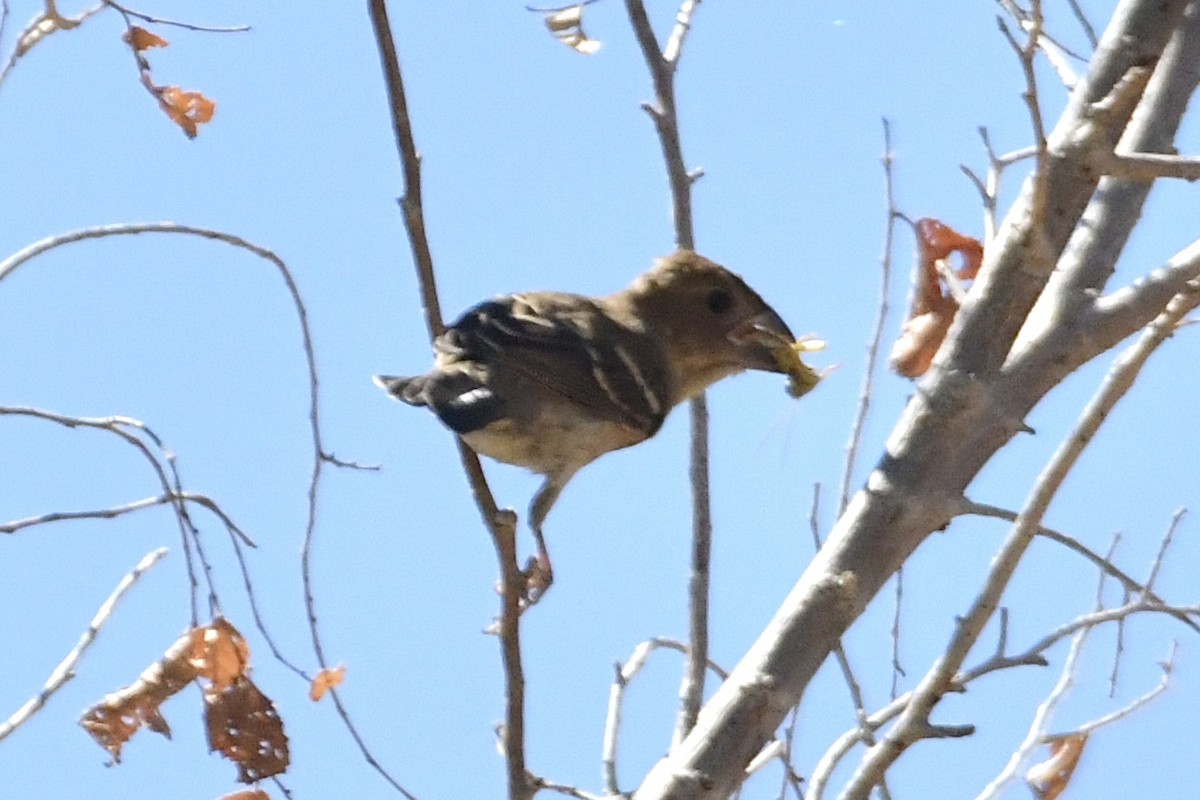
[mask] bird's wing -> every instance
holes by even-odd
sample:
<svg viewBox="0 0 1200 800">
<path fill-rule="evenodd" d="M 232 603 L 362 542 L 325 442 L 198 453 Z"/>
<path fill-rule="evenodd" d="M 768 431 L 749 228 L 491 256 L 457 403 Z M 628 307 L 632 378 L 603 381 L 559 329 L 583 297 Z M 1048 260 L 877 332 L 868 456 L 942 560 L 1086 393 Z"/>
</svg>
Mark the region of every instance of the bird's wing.
<svg viewBox="0 0 1200 800">
<path fill-rule="evenodd" d="M 508 370 L 534 386 L 558 395 L 595 417 L 628 425 L 649 435 L 657 430 L 669 409 L 667 377 L 662 349 L 655 342 L 611 319 L 595 301 L 582 296 L 557 293 L 511 295 L 484 302 L 465 313 L 438 343 L 439 352 L 454 358 L 476 360 L 495 370 Z"/>
</svg>

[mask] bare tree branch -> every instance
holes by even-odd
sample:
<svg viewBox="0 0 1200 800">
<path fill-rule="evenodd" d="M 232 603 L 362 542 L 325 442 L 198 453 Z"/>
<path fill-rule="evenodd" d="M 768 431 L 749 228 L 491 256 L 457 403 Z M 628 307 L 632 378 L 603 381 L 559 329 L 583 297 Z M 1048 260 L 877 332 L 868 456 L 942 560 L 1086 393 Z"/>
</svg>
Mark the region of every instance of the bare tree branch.
<svg viewBox="0 0 1200 800">
<path fill-rule="evenodd" d="M 459 455 L 477 506 L 494 545 L 501 575 L 501 615 L 497 626 L 506 685 L 506 702 L 503 742 L 508 774 L 509 800 L 526 800 L 536 792 L 525 764 L 524 676 L 520 646 L 520 599 L 526 583 L 517 559 L 515 513 L 498 509 L 476 454 L 460 439 L 456 437 Z M 431 341 L 445 331 L 424 220 L 421 189 L 420 158 L 411 126 L 399 58 L 392 33 L 385 0 L 368 0 L 368 9 L 386 83 L 395 137 L 403 171 L 404 189 L 400 205 L 418 279 L 426 324 Z M 404 795 L 409 794 L 381 769 L 385 778 Z"/>
<path fill-rule="evenodd" d="M 1043 35 L 1043 17 L 1040 0 L 1031 0 L 1030 10 L 1019 15 L 1019 21 L 1026 35 L 1026 43 L 1022 45 L 1016 39 L 1002 18 L 996 18 L 1001 32 L 1018 56 L 1027 85 L 1021 97 L 1027 105 L 1033 130 L 1036 155 L 1036 166 L 1030 182 L 1029 203 L 1029 217 L 1034 220 L 1044 219 L 1047 187 L 1046 169 L 1049 156 L 1049 152 L 1041 106 L 1034 61 Z"/>
<path fill-rule="evenodd" d="M 76 674 L 75 670 L 86 651 L 95 640 L 100 630 L 111 617 L 116 605 L 141 577 L 169 552 L 163 547 L 147 553 L 130 572 L 124 576 L 110 595 L 101 606 L 76 645 L 53 671 L 40 692 L 29 700 L 0 726 L 0 742 L 42 708 L 52 695 Z"/>
<path fill-rule="evenodd" d="M 702 393 L 689 401 L 691 446 L 690 451 L 690 474 L 693 504 L 693 529 L 689 600 L 689 637 L 691 649 L 680 685 L 681 704 L 673 740 L 677 744 L 694 726 L 703 698 L 708 647 L 708 609 L 712 529 L 709 481 L 708 410 L 706 396 Z M 656 96 L 655 103 L 642 105 L 654 122 L 662 150 L 672 197 L 676 247 L 694 251 L 695 243 L 691 205 L 691 186 L 700 173 L 689 173 L 682 151 L 676 109 L 674 76 L 699 0 L 682 0 L 666 48 L 661 51 L 642 0 L 626 0 L 627 14 L 651 76 Z"/>
<path fill-rule="evenodd" d="M 126 16 L 135 18 L 150 24 L 159 24 L 183 29 L 196 32 L 229 33 L 248 32 L 252 29 L 248 25 L 234 26 L 207 26 L 190 23 L 149 15 L 129 8 L 112 0 L 102 0 L 103 5 L 116 9 Z"/>
<path fill-rule="evenodd" d="M 1066 315 L 1088 306 L 1097 292 L 1103 289 L 1114 272 L 1117 261 L 1139 219 L 1152 185 L 1140 174 L 1131 181 L 1128 173 L 1156 161 L 1161 167 L 1165 162 L 1154 154 L 1173 154 L 1174 140 L 1190 98 L 1200 81 L 1200 8 L 1191 4 L 1152 73 L 1138 64 L 1124 84 L 1125 88 L 1119 84 L 1112 93 L 1124 108 L 1113 110 L 1098 100 L 1091 117 L 1102 126 L 1108 117 L 1125 118 L 1137 102 L 1136 109 L 1125 132 L 1092 139 L 1090 159 L 1099 171 L 1127 174 L 1102 179 L 1095 197 L 1088 206 L 1055 275 L 1048 284 L 1044 305 Z M 1194 166 L 1184 168 L 1180 160 L 1173 161 L 1183 178 L 1196 173 Z"/>
<path fill-rule="evenodd" d="M 1083 724 L 1071 731 L 1063 733 L 1045 733 L 1041 738 L 1041 743 L 1046 744 L 1072 736 L 1086 736 L 1101 728 L 1119 721 L 1144 707 L 1168 689 L 1173 671 L 1177 644 L 1173 643 L 1165 661 L 1160 662 L 1163 673 L 1157 685 L 1121 708 Z"/>
<path fill-rule="evenodd" d="M 894 157 L 892 146 L 890 121 L 883 118 L 884 152 L 881 159 L 884 172 L 886 215 L 883 250 L 880 259 L 880 292 L 874 329 L 867 348 L 867 355 L 862 385 L 849 440 L 846 449 L 846 457 L 841 486 L 838 514 L 844 513 L 849 501 L 852 482 L 858 454 L 873 395 L 873 387 L 879 352 L 888 316 L 892 261 L 895 232 L 895 223 L 899 213 L 895 200 L 893 163 Z"/>
<path fill-rule="evenodd" d="M 602 756 L 602 777 L 606 793 L 612 796 L 621 795 L 617 773 L 617 754 L 625 689 L 647 663 L 650 656 L 656 649 L 672 649 L 689 657 L 692 649 L 677 640 L 661 637 L 657 637 L 645 641 L 636 646 L 625 664 L 616 663 L 614 680 L 611 686 L 603 739 Z M 722 680 L 728 677 L 728 672 L 710 659 L 705 666 Z"/>
<path fill-rule="evenodd" d="M 1162 599 L 1155 594 L 1148 585 L 1144 585 L 1116 566 L 1110 559 L 1095 552 L 1075 538 L 1054 529 L 1039 524 L 1036 534 L 1062 545 L 1082 556 L 1110 576 L 1119 581 L 1127 592 L 1141 594 L 1151 601 L 1165 603 Z M 964 513 L 1016 522 L 1018 518 L 1018 513 L 990 505 L 964 500 Z M 1200 634 L 1200 627 L 1185 615 L 1179 614 L 1177 618 Z"/>
<path fill-rule="evenodd" d="M 106 6 L 102 2 L 90 7 L 73 17 L 64 16 L 58 12 L 56 0 L 44 0 L 44 10 L 36 15 L 20 33 L 9 59 L 0 70 L 0 88 L 17 63 L 33 48 L 54 33 L 75 29 L 88 19 L 103 10 Z M 7 6 L 5 6 L 5 16 L 7 16 Z"/>
<path fill-rule="evenodd" d="M 981 791 L 975 800 L 990 800 L 996 797 L 1016 776 L 1019 769 L 1038 746 L 1053 711 L 1074 685 L 1075 672 L 1085 642 L 1092 628 L 1085 626 L 1075 633 L 1057 683 L 1036 710 L 1025 738 L 1013 752 L 1007 764 L 995 778 Z"/>
<path fill-rule="evenodd" d="M 176 493 L 171 492 L 107 508 L 82 511 L 57 511 L 0 524 L 0 533 L 11 534 L 23 529 L 53 522 L 86 519 L 111 519 L 148 508 L 164 505 L 172 505 L 177 502 L 192 502 L 207 508 L 220 518 L 233 535 L 237 536 L 246 546 L 257 547 L 256 543 L 230 519 L 214 500 L 204 495 L 191 492 Z"/>
<path fill-rule="evenodd" d="M 1077 0 L 1068 0 L 1069 6 L 1084 32 L 1089 42 L 1090 46 L 1094 49 L 1098 46 L 1098 39 L 1095 30 Z"/>
<path fill-rule="evenodd" d="M 193 625 L 198 624 L 199 615 L 196 597 L 196 591 L 199 585 L 192 553 L 193 539 L 189 536 L 193 529 L 185 503 L 179 499 L 177 489 L 168 473 L 170 466 L 165 455 L 161 460 L 144 440 L 128 429 L 144 434 L 155 443 L 161 442 L 143 422 L 132 418 L 116 416 L 94 418 L 69 416 L 37 408 L 0 406 L 0 415 L 22 416 L 45 420 L 73 429 L 81 427 L 102 430 L 114 435 L 131 446 L 149 463 L 164 494 L 172 498 L 171 504 L 177 523 L 189 578 L 189 599 Z M 4 262 L 0 262 L 0 279 L 4 278 Z"/>
<path fill-rule="evenodd" d="M 1117 608 L 1107 609 L 1080 616 L 1045 635 L 1020 653 L 1010 655 L 1006 653 L 1007 625 L 1005 609 L 1001 608 L 1001 633 L 995 652 L 981 663 L 954 676 L 947 691 L 958 692 L 985 676 L 999 671 L 1025 666 L 1047 666 L 1048 662 L 1042 654 L 1055 645 L 1083 629 L 1111 622 L 1119 623 L 1131 616 L 1146 613 L 1164 613 L 1172 615 L 1200 614 L 1200 606 L 1169 606 L 1142 598 Z M 862 728 L 856 727 L 847 730 L 832 743 L 813 769 L 805 796 L 806 800 L 820 800 L 824 795 L 833 771 L 840 762 L 854 747 L 863 742 Z M 884 707 L 868 716 L 866 723 L 869 728 L 876 731 L 899 716 L 912 702 L 915 692 L 910 691 L 896 698 Z"/>
<path fill-rule="evenodd" d="M 960 618 L 954 635 L 944 654 L 920 682 L 911 703 L 881 743 L 867 751 L 857 772 L 841 796 L 844 800 L 862 800 L 907 748 L 924 735 L 929 714 L 940 699 L 993 612 L 1016 567 L 1036 532 L 1042 517 L 1066 476 L 1112 409 L 1129 389 L 1149 357 L 1171 334 L 1179 320 L 1200 303 L 1200 286 L 1192 286 L 1188 292 L 1177 295 L 1137 341 L 1117 359 L 1110 374 L 1084 410 L 1072 433 L 1063 441 L 1039 477 L 1005 545 L 995 557 L 983 588 L 967 614 Z"/>
<path fill-rule="evenodd" d="M 1133 65 L 1155 65 L 1188 4 L 1185 0 L 1123 0 L 1085 77 L 1081 80 L 1048 139 L 1045 219 L 1032 219 L 1028 186 L 1010 211 L 987 252 L 983 269 L 930 373 L 921 382 L 886 445 L 883 457 L 764 631 L 708 703 L 693 732 L 650 771 L 635 796 L 640 800 L 675 798 L 723 799 L 737 786 L 746 765 L 771 737 L 845 630 L 920 543 L 949 522 L 966 487 L 995 452 L 1025 428 L 1024 417 L 1043 395 L 1000 375 L 1015 339 L 1100 180 L 1085 160 L 1090 136 L 1118 138 L 1126 121 L 1110 117 L 1099 124 L 1089 118 L 1091 106 L 1105 98 Z M 1090 125 L 1081 142 L 1079 129 Z"/>
<path fill-rule="evenodd" d="M 1036 156 L 1038 150 L 1032 146 L 1023 148 L 1008 154 L 998 156 L 993 149 L 987 128 L 980 126 L 978 131 L 983 142 L 989 163 L 986 181 L 982 180 L 968 167 L 964 165 L 960 167 L 975 186 L 981 197 L 984 213 L 984 236 L 983 240 L 985 252 L 989 249 L 996 236 L 998 226 L 997 219 L 997 207 L 1002 175 L 1008 167 L 1023 160 Z"/>
</svg>

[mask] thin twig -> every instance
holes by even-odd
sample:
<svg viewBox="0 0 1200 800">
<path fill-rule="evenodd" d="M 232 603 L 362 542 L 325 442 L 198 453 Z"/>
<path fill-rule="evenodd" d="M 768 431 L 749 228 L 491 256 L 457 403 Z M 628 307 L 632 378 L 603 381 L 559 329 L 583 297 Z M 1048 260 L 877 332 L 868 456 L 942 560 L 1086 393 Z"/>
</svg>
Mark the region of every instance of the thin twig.
<svg viewBox="0 0 1200 800">
<path fill-rule="evenodd" d="M 1077 0 L 1068 0 L 1068 4 L 1084 32 L 1092 49 L 1095 50 L 1098 45 L 1098 38 L 1095 29 L 1087 17 Z"/>
<path fill-rule="evenodd" d="M 1163 668 L 1163 676 L 1156 687 L 1126 706 L 1065 734 L 1047 735 L 1050 714 L 1073 685 L 1079 656 L 1086 639 L 1095 626 L 1085 624 L 1074 633 L 1070 649 L 1057 684 L 1037 710 L 1025 738 L 1012 754 L 1007 764 L 979 795 L 976 800 L 989 800 L 999 795 L 1007 785 L 1015 779 L 1021 767 L 1029 758 L 1037 747 L 1069 736 L 1076 737 L 1086 736 L 1100 727 L 1121 719 L 1147 704 L 1166 689 L 1173 662 L 1174 646 Z M 1102 570 L 1098 582 L 1096 612 L 1103 611 L 1103 589 L 1107 573 Z M 1105 559 L 1110 560 L 1119 537 L 1115 537 Z M 1123 617 L 1117 624 L 1123 625 Z"/>
<path fill-rule="evenodd" d="M 1047 634 L 1019 654 L 1009 655 L 1005 652 L 1007 636 L 1007 611 L 1002 607 L 1000 611 L 1001 631 L 995 652 L 980 663 L 953 676 L 948 683 L 947 691 L 958 692 L 986 675 L 1021 666 L 1047 666 L 1048 662 L 1041 654 L 1061 641 L 1072 636 L 1080 630 L 1111 622 L 1120 622 L 1135 614 L 1150 613 L 1187 614 L 1200 615 L 1200 606 L 1168 606 L 1142 599 L 1117 608 L 1107 609 L 1078 617 Z M 863 731 L 859 725 L 847 730 L 834 741 L 818 761 L 809 778 L 806 800 L 821 800 L 833 771 L 844 757 L 857 745 L 863 741 Z M 879 710 L 868 716 L 866 726 L 875 732 L 904 712 L 913 701 L 916 691 L 910 691 L 898 697 Z"/>
<path fill-rule="evenodd" d="M 884 151 L 881 160 L 884 172 L 886 213 L 883 250 L 880 259 L 880 274 L 879 299 L 874 329 L 867 347 L 867 356 L 859 399 L 846 449 L 845 465 L 840 489 L 839 516 L 849 504 L 851 483 L 873 395 L 873 384 L 881 345 L 889 311 L 889 302 L 895 227 L 898 211 L 895 200 L 894 185 L 894 154 L 892 146 L 890 120 L 883 118 Z"/>
<path fill-rule="evenodd" d="M 670 649 L 690 657 L 692 649 L 678 640 L 662 637 L 656 637 L 639 643 L 624 664 L 615 663 L 615 676 L 611 687 L 602 744 L 602 779 L 607 795 L 620 795 L 616 762 L 625 690 L 629 682 L 633 680 L 646 664 L 651 654 L 657 649 Z M 709 659 L 704 666 L 723 681 L 728 677 L 727 671 Z"/>
<path fill-rule="evenodd" d="M 1144 592 L 1152 596 L 1153 588 L 1165 559 L 1166 553 L 1173 539 L 1177 529 L 1183 517 L 1186 513 L 1186 508 L 1181 507 L 1175 511 L 1161 541 L 1159 549 L 1151 566 L 1145 585 Z"/>
<path fill-rule="evenodd" d="M 1074 684 L 1075 671 L 1084 644 L 1092 628 L 1080 628 L 1074 636 L 1058 680 L 1043 702 L 1037 707 L 1026 736 L 1011 755 L 1006 765 L 994 779 L 981 791 L 975 800 L 990 800 L 998 795 L 1016 776 L 1021 766 L 1039 745 L 1052 713 Z"/>
<path fill-rule="evenodd" d="M 776 800 L 786 800 L 786 793 L 790 787 L 798 800 L 803 797 L 801 785 L 801 778 L 794 768 L 792 763 L 796 729 L 799 715 L 799 704 L 790 711 L 788 723 L 785 729 L 783 741 L 783 747 L 779 757 L 783 765 L 781 784 Z"/>
<path fill-rule="evenodd" d="M 709 483 L 708 410 L 705 395 L 701 393 L 689 402 L 691 439 L 690 454 L 690 475 L 692 490 L 693 532 L 689 591 L 689 623 L 690 651 L 680 686 L 680 707 L 673 739 L 677 745 L 694 727 L 703 698 L 708 647 L 708 608 L 712 528 Z M 626 0 L 627 14 L 651 76 L 655 93 L 655 103 L 642 105 L 656 126 L 671 192 L 676 247 L 694 251 L 695 243 L 691 203 L 691 187 L 700 173 L 689 173 L 683 156 L 676 111 L 674 77 L 686 38 L 691 29 L 691 20 L 701 0 L 683 0 L 666 47 L 661 49 L 641 0 Z"/>
<path fill-rule="evenodd" d="M 525 764 L 525 682 L 520 649 L 520 599 L 525 583 L 517 558 L 515 513 L 498 509 L 476 454 L 460 439 L 456 439 L 460 460 L 468 479 L 474 500 L 494 545 L 501 575 L 501 615 L 497 626 L 506 687 L 505 721 L 503 727 L 503 745 L 507 768 L 509 800 L 527 800 L 535 791 Z M 403 173 L 403 193 L 399 202 L 417 276 L 427 330 L 432 342 L 445 331 L 438 295 L 434 267 L 426 231 L 422 204 L 420 158 L 413 133 L 398 53 L 392 33 L 385 0 L 368 0 L 368 10 L 386 84 L 394 134 Z M 407 792 L 384 773 L 393 786 L 407 796 Z"/>
<path fill-rule="evenodd" d="M 107 508 L 82 511 L 57 511 L 0 524 L 0 534 L 12 534 L 22 529 L 53 522 L 86 519 L 112 519 L 133 512 L 163 505 L 172 505 L 178 501 L 198 503 L 211 511 L 226 525 L 228 530 L 248 546 L 257 547 L 256 543 L 229 518 L 212 499 L 200 494 L 189 492 L 176 493 L 172 492 Z"/>
<path fill-rule="evenodd" d="M 1165 560 L 1166 553 L 1186 509 L 1181 507 L 1174 513 L 1160 544 L 1159 549 L 1153 561 L 1144 587 L 1141 591 L 1143 596 L 1156 600 L 1153 590 L 1153 585 Z M 1109 681 L 1109 698 L 1115 697 L 1119 676 L 1119 669 L 1125 646 L 1127 630 L 1123 620 L 1118 625 L 1113 663 Z M 1200 630 L 1200 627 L 1185 616 L 1183 620 L 1195 629 Z M 1127 586 L 1125 598 L 1127 603 L 1131 592 Z"/>
<path fill-rule="evenodd" d="M 44 0 L 45 9 L 33 18 L 17 37 L 17 41 L 8 60 L 0 71 L 0 86 L 19 61 L 35 46 L 46 40 L 51 34 L 76 28 L 89 18 L 103 10 L 105 6 L 102 2 L 83 11 L 73 17 L 62 16 L 58 11 L 55 0 Z"/>
<path fill-rule="evenodd" d="M 991 144 L 989 132 L 986 127 L 980 126 L 978 132 L 984 145 L 989 165 L 986 180 L 980 179 L 976 173 L 965 165 L 959 165 L 961 169 L 973 183 L 980 195 L 984 211 L 984 236 L 983 241 L 985 252 L 996 236 L 998 199 L 1002 176 L 1007 167 L 1025 159 L 1036 156 L 1038 150 L 1033 145 L 1004 155 L 997 155 Z"/>
<path fill-rule="evenodd" d="M 235 235 L 212 229 L 169 222 L 124 223 L 92 227 L 50 237 L 33 243 L 0 261 L 0 281 L 8 277 L 18 268 L 37 256 L 67 244 L 106 237 L 155 233 L 184 235 L 218 241 L 249 252 L 269 262 L 284 282 L 297 316 L 309 382 L 309 426 L 312 445 L 312 465 L 307 493 L 307 511 L 301 561 L 302 582 L 313 647 L 322 669 L 328 666 L 319 637 L 311 572 L 311 557 L 316 525 L 317 494 L 325 453 L 320 426 L 319 385 L 314 348 L 306 307 L 290 270 L 282 259 L 272 251 Z M 180 509 L 181 525 L 186 518 L 186 507 L 181 503 L 176 507 Z M 163 475 L 162 479 L 165 491 L 169 493 L 175 490 Z M 193 622 L 198 618 L 193 604 Z M 335 704 L 340 703 L 334 691 Z"/>
<path fill-rule="evenodd" d="M 904 576 L 904 571 L 903 567 L 896 571 L 895 579 L 894 610 L 891 630 L 892 652 L 892 671 L 890 697 L 894 699 L 897 695 L 899 679 L 907 674 L 900 660 L 900 641 Z"/>
<path fill-rule="evenodd" d="M 1026 44 L 1020 44 L 1002 18 L 997 18 L 1000 31 L 1018 56 L 1026 82 L 1026 87 L 1022 97 L 1027 107 L 1034 135 L 1034 145 L 1036 149 L 1036 166 L 1033 178 L 1033 189 L 1029 204 L 1030 219 L 1039 220 L 1045 219 L 1048 148 L 1045 127 L 1041 109 L 1034 61 L 1043 29 L 1043 18 L 1040 0 L 1031 0 L 1028 21 L 1022 25 L 1026 35 Z"/>
<path fill-rule="evenodd" d="M 185 557 L 186 570 L 189 577 L 189 599 L 193 625 L 198 625 L 199 615 L 196 599 L 196 591 L 199 585 L 192 553 L 191 528 L 187 516 L 186 505 L 177 497 L 173 483 L 164 465 L 142 438 L 130 432 L 128 428 L 148 435 L 153 441 L 158 441 L 143 423 L 133 418 L 116 416 L 94 418 L 68 416 L 38 408 L 0 406 L 0 415 L 24 416 L 49 421 L 72 429 L 83 427 L 106 431 L 116 436 L 134 448 L 150 465 L 164 494 L 173 498 L 172 504 Z M 6 261 L 0 263 L 0 280 L 10 273 L 15 266 L 5 270 Z"/>
<path fill-rule="evenodd" d="M 124 576 L 110 595 L 101 606 L 76 645 L 53 671 L 40 692 L 29 700 L 0 726 L 0 742 L 22 724 L 26 722 L 45 705 L 49 698 L 76 674 L 75 670 L 86 651 L 95 640 L 101 628 L 107 623 L 115 609 L 116 605 L 140 578 L 147 571 L 167 554 L 167 548 L 159 548 L 145 555 L 130 572 Z"/>
<path fill-rule="evenodd" d="M 119 11 L 125 16 L 135 18 L 147 23 L 164 25 L 198 32 L 225 33 L 238 33 L 251 31 L 251 27 L 247 25 L 239 26 L 206 26 L 153 16 L 131 9 L 111 0 L 102 0 L 103 4 Z"/>
<path fill-rule="evenodd" d="M 4 36 L 6 32 L 10 12 L 7 0 L 0 0 L 0 44 L 3 44 Z"/>
<path fill-rule="evenodd" d="M 549 791 L 579 800 L 603 800 L 601 797 L 584 791 L 570 785 L 556 783 L 539 776 L 535 776 L 531 774 L 528 779 L 531 786 L 534 790 L 544 790 Z"/>
<path fill-rule="evenodd" d="M 1082 556 L 1122 584 L 1126 591 L 1144 594 L 1149 600 L 1160 603 L 1166 603 L 1147 587 L 1122 570 L 1105 557 L 1092 550 L 1075 538 L 1056 530 L 1039 524 L 1036 531 L 1037 535 L 1062 545 Z M 1018 517 L 1016 512 L 990 505 L 964 499 L 963 512 L 980 516 L 989 517 L 1015 522 Z M 1185 616 L 1179 614 L 1178 619 L 1200 634 L 1200 626 Z"/>
<path fill-rule="evenodd" d="M 1110 698 L 1115 695 L 1121 661 L 1124 650 L 1124 641 L 1125 621 L 1120 619 L 1117 623 L 1116 642 L 1114 652 L 1113 663 L 1109 678 Z M 1100 579 L 1097 586 L 1095 609 L 1104 609 L 1104 593 L 1109 572 L 1101 566 Z M 1111 564 L 1118 546 L 1121 540 L 1121 533 L 1117 532 L 1113 535 L 1108 549 L 1103 558 L 1107 562 Z M 1128 589 L 1123 587 L 1123 605 L 1129 602 L 1131 595 Z M 1184 620 L 1190 622 L 1185 615 Z"/>
<path fill-rule="evenodd" d="M 1048 34 L 1040 24 L 1034 41 L 1052 67 L 1057 72 L 1065 87 L 1070 92 L 1075 86 L 1079 78 L 1070 64 L 1071 58 L 1084 64 L 1088 60 Z M 1033 22 L 1031 13 L 1011 0 L 997 0 L 998 4 L 1005 9 L 1017 24 L 1029 35 L 1033 36 Z"/>
<path fill-rule="evenodd" d="M 432 257 L 425 228 L 422 199 L 421 160 L 412 131 L 399 59 L 387 15 L 386 3 L 381 0 L 369 0 L 369 10 L 382 64 L 392 116 L 392 124 L 402 168 L 404 192 L 399 202 L 403 212 L 406 231 L 418 277 L 418 283 L 426 325 L 431 340 L 445 332 Z"/>
<path fill-rule="evenodd" d="M 1177 643 L 1173 642 L 1166 660 L 1161 665 L 1163 673 L 1157 685 L 1125 706 L 1082 725 L 1071 731 L 1063 733 L 1045 734 L 1041 737 L 1041 743 L 1046 744 L 1072 736 L 1086 736 L 1099 729 L 1119 721 L 1143 707 L 1168 689 L 1170 676 L 1173 672 Z"/>
<path fill-rule="evenodd" d="M 587 6 L 599 0 L 580 0 L 582 1 L 563 6 L 551 7 L 543 7 L 527 5 L 524 6 L 525 10 L 535 13 L 548 14 L 553 14 L 577 7 Z"/>
</svg>

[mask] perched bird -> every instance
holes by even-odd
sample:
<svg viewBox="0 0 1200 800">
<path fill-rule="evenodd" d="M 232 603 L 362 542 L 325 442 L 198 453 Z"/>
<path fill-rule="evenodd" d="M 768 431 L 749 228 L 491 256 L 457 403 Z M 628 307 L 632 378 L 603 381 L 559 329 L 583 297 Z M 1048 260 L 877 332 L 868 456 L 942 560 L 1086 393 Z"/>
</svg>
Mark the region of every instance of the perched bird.
<svg viewBox="0 0 1200 800">
<path fill-rule="evenodd" d="M 795 337 L 775 311 L 737 275 L 692 251 L 681 250 L 661 260 L 628 287 L 608 297 L 597 298 L 557 292 L 511 294 L 483 302 L 463 314 L 434 343 L 435 361 L 431 372 L 414 377 L 375 376 L 374 382 L 403 403 L 426 407 L 478 453 L 546 476 L 532 503 L 529 517 L 539 553 L 526 570 L 526 600 L 533 603 L 552 581 L 552 570 L 541 527 L 566 483 L 578 470 L 603 454 L 642 442 L 657 433 L 670 409 L 724 378 L 748 369 L 788 373 L 788 359 L 779 355 Z"/>
</svg>

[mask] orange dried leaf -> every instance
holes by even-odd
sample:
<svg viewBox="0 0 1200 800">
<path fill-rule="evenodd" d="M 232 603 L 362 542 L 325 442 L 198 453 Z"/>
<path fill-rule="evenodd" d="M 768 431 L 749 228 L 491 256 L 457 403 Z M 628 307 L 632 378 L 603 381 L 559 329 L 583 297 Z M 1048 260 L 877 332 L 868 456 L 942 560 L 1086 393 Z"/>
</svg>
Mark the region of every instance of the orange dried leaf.
<svg viewBox="0 0 1200 800">
<path fill-rule="evenodd" d="M 80 719 L 80 725 L 104 748 L 109 752 L 115 762 L 119 762 L 122 745 L 143 726 L 169 737 L 170 729 L 159 708 L 164 701 L 187 686 L 198 674 L 189 657 L 195 641 L 204 629 L 190 629 L 168 649 L 161 660 L 145 670 L 136 682 L 107 696 L 86 711 Z"/>
<path fill-rule="evenodd" d="M 928 312 L 909 319 L 905 324 L 901 334 L 893 345 L 889 358 L 889 362 L 893 370 L 904 377 L 915 378 L 924 374 L 929 368 L 953 321 L 954 313 L 936 312 Z"/>
<path fill-rule="evenodd" d="M 196 630 L 189 652 L 191 663 L 199 676 L 208 679 L 216 689 L 223 689 L 246 672 L 249 662 L 249 648 L 242 636 L 233 625 L 223 618 L 218 617 L 209 625 Z"/>
<path fill-rule="evenodd" d="M 1032 767 L 1026 774 L 1026 782 L 1038 800 L 1056 800 L 1067 787 L 1078 764 L 1087 740 L 1087 735 L 1073 735 L 1054 741 L 1050 746 L 1050 758 L 1043 762 Z"/>
<path fill-rule="evenodd" d="M 963 279 L 970 279 L 975 277 L 982 261 L 983 247 L 979 240 L 961 234 L 940 222 L 930 218 L 924 218 L 916 222 L 917 233 L 922 251 L 921 260 L 937 260 L 945 258 L 956 252 L 960 253 L 963 259 L 963 266 L 958 272 L 958 276 Z"/>
<path fill-rule="evenodd" d="M 238 765 L 238 780 L 243 783 L 251 783 L 286 772 L 290 760 L 287 737 L 278 713 L 270 699 L 261 693 L 249 678 L 240 675 L 233 683 L 221 689 L 214 687 L 205 690 L 205 718 L 210 750 L 217 751 Z"/>
<path fill-rule="evenodd" d="M 160 105 L 167 114 L 185 133 L 190 138 L 196 138 L 199 125 L 210 122 L 215 112 L 215 103 L 198 92 L 183 91 L 179 87 L 170 86 L 160 88 L 156 93 L 159 99 Z"/>
<path fill-rule="evenodd" d="M 130 45 L 134 50 L 139 52 L 156 47 L 160 47 L 164 48 L 168 46 L 168 41 L 157 35 L 145 29 L 138 26 L 131 26 L 123 36 L 124 41 Z"/>
<path fill-rule="evenodd" d="M 913 296 L 908 317 L 892 349 L 889 360 L 893 370 L 906 377 L 915 378 L 927 372 L 958 311 L 959 301 L 952 288 L 938 266 L 960 280 L 973 280 L 977 275 L 983 259 L 983 245 L 976 239 L 960 234 L 937 220 L 925 218 L 916 222 L 918 250 L 913 279 Z M 961 257 L 961 267 L 956 271 L 946 265 L 946 260 L 956 253 Z"/>
<path fill-rule="evenodd" d="M 310 699 L 314 702 L 320 701 L 329 689 L 336 687 L 342 683 L 345 675 L 345 665 L 339 665 L 332 668 L 326 668 L 319 671 L 312 681 L 310 689 Z"/>
<path fill-rule="evenodd" d="M 218 800 L 270 800 L 269 794 L 260 789 L 247 790 L 236 792 L 224 796 Z"/>
</svg>

